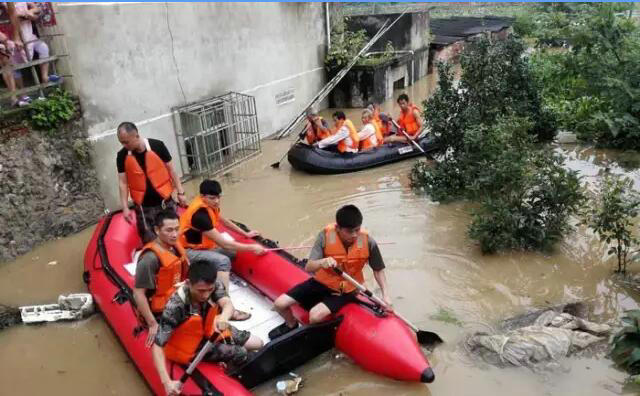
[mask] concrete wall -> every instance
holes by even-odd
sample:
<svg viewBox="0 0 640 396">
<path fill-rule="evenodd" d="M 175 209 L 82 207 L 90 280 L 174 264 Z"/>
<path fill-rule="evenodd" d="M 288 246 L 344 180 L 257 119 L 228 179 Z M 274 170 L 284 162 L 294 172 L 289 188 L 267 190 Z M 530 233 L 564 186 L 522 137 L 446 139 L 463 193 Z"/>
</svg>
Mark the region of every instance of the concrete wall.
<svg viewBox="0 0 640 396">
<path fill-rule="evenodd" d="M 428 47 L 430 34 L 429 21 L 429 12 L 419 12 L 417 13 L 407 13 L 390 28 L 373 46 L 371 51 L 384 51 L 387 42 L 391 41 L 396 50 L 416 50 Z M 354 31 L 365 29 L 369 37 L 373 37 L 387 19 L 391 22 L 395 20 L 400 14 L 381 14 L 379 15 L 357 16 L 350 17 L 347 25 L 349 30 Z"/>
<path fill-rule="evenodd" d="M 90 139 L 95 143 L 95 163 L 107 207 L 113 209 L 118 207 L 117 175 L 115 165 L 115 153 L 120 147 L 113 129 L 123 120 L 133 121 L 138 125 L 142 135 L 163 140 L 174 157 L 174 164 L 180 169 L 172 113 L 173 107 L 233 91 L 255 95 L 261 136 L 268 136 L 280 129 L 305 106 L 326 82 L 323 61 L 326 50 L 326 35 L 323 3 L 204 3 L 116 4 L 58 3 L 58 23 L 66 38 L 70 71 L 73 75 L 71 85 L 80 96 Z M 290 88 L 295 88 L 295 102 L 276 106 L 275 94 Z"/>
</svg>

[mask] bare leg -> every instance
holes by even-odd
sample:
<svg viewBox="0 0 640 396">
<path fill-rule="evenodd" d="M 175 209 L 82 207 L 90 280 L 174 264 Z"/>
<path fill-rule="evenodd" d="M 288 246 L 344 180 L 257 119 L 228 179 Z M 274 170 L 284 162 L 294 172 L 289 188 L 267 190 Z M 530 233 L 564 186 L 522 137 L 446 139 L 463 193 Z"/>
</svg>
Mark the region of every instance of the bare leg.
<svg viewBox="0 0 640 396">
<path fill-rule="evenodd" d="M 290 328 L 297 326 L 297 321 L 293 315 L 291 310 L 291 306 L 297 303 L 295 300 L 286 294 L 281 294 L 274 302 L 274 307 L 277 312 L 285 319 L 285 321 Z"/>
<path fill-rule="evenodd" d="M 255 335 L 252 334 L 249 339 L 248 339 L 244 345 L 245 348 L 250 351 L 255 350 L 261 349 L 263 345 L 263 341 L 260 338 Z"/>
<path fill-rule="evenodd" d="M 14 94 L 11 97 L 11 102 L 14 103 L 18 101 L 15 94 L 16 87 L 10 60 L 6 57 L 0 56 L 0 67 L 2 67 L 2 76 L 5 83 L 9 91 Z"/>
<path fill-rule="evenodd" d="M 320 323 L 326 319 L 331 313 L 328 307 L 323 303 L 317 303 L 309 312 L 309 320 L 310 324 Z"/>
<path fill-rule="evenodd" d="M 49 64 L 48 62 L 40 65 L 41 79 L 41 84 L 45 84 L 46 83 L 49 81 L 49 73 L 48 75 L 49 68 Z"/>
</svg>

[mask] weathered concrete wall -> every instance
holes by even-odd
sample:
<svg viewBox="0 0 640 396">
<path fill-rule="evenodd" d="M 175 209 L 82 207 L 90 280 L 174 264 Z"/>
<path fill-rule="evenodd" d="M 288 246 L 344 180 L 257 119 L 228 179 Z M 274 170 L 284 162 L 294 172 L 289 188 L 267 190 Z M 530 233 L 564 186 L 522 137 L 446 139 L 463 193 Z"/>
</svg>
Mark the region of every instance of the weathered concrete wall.
<svg viewBox="0 0 640 396">
<path fill-rule="evenodd" d="M 0 138 L 0 229 L 0 262 L 8 260 L 25 253 L 38 244 L 51 239 L 72 234 L 94 223 L 103 212 L 103 202 L 100 194 L 95 171 L 90 160 L 91 146 L 86 139 L 85 129 L 81 122 L 73 122 L 55 132 L 54 137 L 45 137 L 39 133 L 23 129 L 18 136 L 8 137 L 5 133 Z"/>
<path fill-rule="evenodd" d="M 95 162 L 107 208 L 118 208 L 115 154 L 120 147 L 114 132 L 118 123 L 125 120 L 136 122 L 144 136 L 164 140 L 173 156 L 175 165 L 180 169 L 171 109 L 176 106 L 233 91 L 255 95 L 261 136 L 268 136 L 280 129 L 307 104 L 325 83 L 323 61 L 326 50 L 326 37 L 324 11 L 321 3 L 202 3 L 114 4 L 58 3 L 58 18 L 60 26 L 66 35 L 74 86 L 83 104 L 90 138 L 94 141 L 97 154 Z M 291 88 L 295 89 L 295 102 L 276 106 L 275 94 Z"/>
<path fill-rule="evenodd" d="M 402 86 L 396 88 L 404 88 L 428 74 L 429 66 L 429 40 L 430 36 L 428 12 L 408 13 L 401 18 L 375 43 L 370 51 L 384 51 L 387 43 L 392 42 L 395 50 L 399 52 L 394 60 L 380 65 L 363 67 L 357 66 L 352 69 L 331 94 L 330 103 L 331 107 L 349 107 L 353 108 L 364 107 L 370 102 L 375 102 L 379 103 L 393 96 L 394 84 L 400 80 L 404 80 Z M 365 29 L 369 37 L 373 37 L 387 19 L 394 21 L 400 14 L 380 15 L 356 16 L 350 17 L 347 23 L 348 30 L 354 31 Z"/>
<path fill-rule="evenodd" d="M 396 50 L 416 50 L 428 47 L 430 34 L 429 23 L 429 12 L 407 13 L 391 27 L 373 46 L 371 51 L 384 51 L 387 42 L 391 41 Z M 373 37 L 387 18 L 391 22 L 397 18 L 400 14 L 388 14 L 384 15 L 379 15 L 357 16 L 350 17 L 347 25 L 349 30 L 354 31 L 365 29 L 369 37 Z"/>
</svg>

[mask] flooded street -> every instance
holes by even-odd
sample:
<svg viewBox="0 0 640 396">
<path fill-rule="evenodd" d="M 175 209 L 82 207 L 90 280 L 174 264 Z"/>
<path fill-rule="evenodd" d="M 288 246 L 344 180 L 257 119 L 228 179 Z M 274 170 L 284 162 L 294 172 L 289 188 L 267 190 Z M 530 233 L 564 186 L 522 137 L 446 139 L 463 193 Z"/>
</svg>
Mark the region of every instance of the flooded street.
<svg viewBox="0 0 640 396">
<path fill-rule="evenodd" d="M 605 248 L 582 228 L 558 245 L 552 254 L 530 253 L 512 253 L 486 256 L 465 236 L 469 221 L 468 206 L 463 203 L 439 205 L 409 189 L 408 173 L 416 159 L 352 174 L 329 176 L 313 176 L 294 171 L 285 160 L 278 171 L 268 166 L 284 153 L 292 141 L 263 141 L 263 154 L 219 178 L 223 185 L 222 209 L 226 217 L 241 221 L 284 246 L 311 244 L 321 228 L 332 220 L 336 209 L 343 204 L 354 203 L 363 211 L 364 225 L 377 240 L 396 243 L 381 248 L 387 267 L 387 276 L 395 308 L 424 329 L 437 332 L 447 341 L 428 356 L 436 374 L 435 383 L 428 385 L 396 382 L 365 372 L 334 351 L 323 355 L 297 370 L 305 381 L 299 395 L 568 395 L 636 394 L 637 389 L 622 387 L 626 373 L 613 368 L 611 361 L 600 356 L 567 359 L 561 362 L 562 369 L 553 372 L 535 373 L 526 368 L 498 369 L 470 357 L 462 345 L 465 336 L 474 331 L 488 330 L 503 319 L 542 307 L 583 300 L 589 303 L 591 319 L 603 322 L 615 320 L 623 310 L 637 308 L 640 297 L 612 280 L 613 262 L 603 263 Z M 5 389 L 18 390 L 18 394 L 41 394 L 146 395 L 150 392 L 107 324 L 98 313 L 87 320 L 69 324 L 59 323 L 43 326 L 17 326 L 0 332 L 0 354 L 4 362 L 0 380 Z M 37 304 L 56 300 L 58 294 L 86 290 L 81 278 L 84 249 L 91 233 L 90 229 L 71 237 L 47 243 L 15 261 L 0 265 L 0 303 L 11 305 Z M 577 147 L 562 148 L 568 153 L 570 167 L 581 171 L 590 182 L 595 180 L 612 153 Z M 430 75 L 407 91 L 411 98 L 424 98 L 434 88 Z M 431 318 L 440 308 L 451 312 L 463 325 L 450 324 Z M 257 395 L 275 395 L 275 387 L 272 381 L 255 389 Z M 187 197 L 194 197 L 198 181 L 186 183 Z M 398 108 L 394 102 L 386 102 L 382 109 L 397 114 Z M 359 109 L 346 114 L 359 126 Z M 371 271 L 366 271 L 368 284 L 374 286 Z M 331 111 L 323 111 L 322 115 L 329 120 Z M 638 184 L 639 178 L 634 171 L 632 175 Z"/>
</svg>

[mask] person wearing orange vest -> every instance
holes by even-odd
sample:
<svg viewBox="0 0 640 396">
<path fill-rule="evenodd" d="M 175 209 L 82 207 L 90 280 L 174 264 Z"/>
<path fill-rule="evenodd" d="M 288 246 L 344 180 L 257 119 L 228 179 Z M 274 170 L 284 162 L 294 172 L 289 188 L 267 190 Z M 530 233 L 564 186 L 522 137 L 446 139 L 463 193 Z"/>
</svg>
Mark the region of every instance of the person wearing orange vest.
<svg viewBox="0 0 640 396">
<path fill-rule="evenodd" d="M 178 242 L 179 220 L 175 211 L 167 209 L 157 215 L 154 228 L 157 238 L 144 246 L 136 265 L 135 282 L 133 290 L 133 294 L 138 310 L 144 319 L 148 328 L 148 333 L 146 343 L 147 347 L 151 347 L 154 338 L 158 330 L 157 318 L 163 311 L 167 301 L 175 290 L 176 284 L 183 281 L 186 276 L 188 265 L 188 260 L 185 252 Z"/>
<path fill-rule="evenodd" d="M 399 126 L 412 140 L 416 139 L 422 129 L 422 122 L 419 108 L 409 101 L 409 97 L 405 94 L 401 94 L 398 98 L 397 102 L 400 106 L 401 112 L 397 122 Z M 410 143 L 405 135 L 399 131 L 397 135 L 386 137 L 384 142 L 397 142 Z"/>
<path fill-rule="evenodd" d="M 311 145 L 328 137 L 331 136 L 331 131 L 327 122 L 314 111 L 310 110 L 307 114 L 307 123 L 305 133 L 305 137 L 308 144 Z"/>
<path fill-rule="evenodd" d="M 358 153 L 359 143 L 358 133 L 351 121 L 347 119 L 343 111 L 338 111 L 333 114 L 334 125 L 334 134 L 316 143 L 317 147 L 321 149 L 331 146 L 337 145 L 338 152 L 343 153 Z"/>
<path fill-rule="evenodd" d="M 372 122 L 376 127 L 376 137 L 378 141 L 378 147 L 384 144 L 385 131 L 385 127 L 381 117 L 385 115 L 380 112 L 380 108 L 379 104 L 371 103 L 367 108 L 372 114 Z"/>
<path fill-rule="evenodd" d="M 234 309 L 225 287 L 217 278 L 217 273 L 214 267 L 204 260 L 191 261 L 186 281 L 170 297 L 162 313 L 159 323 L 159 329 L 154 339 L 152 350 L 153 361 L 167 395 L 179 395 L 181 386 L 179 381 L 172 380 L 167 370 L 166 360 L 185 365 L 190 363 L 207 339 L 219 340 L 205 356 L 203 360 L 211 362 L 224 362 L 238 367 L 248 359 L 248 352 L 260 349 L 263 345 L 263 340 L 247 331 L 240 330 L 230 325 L 229 321 Z M 221 342 L 226 339 L 230 342 Z"/>
<path fill-rule="evenodd" d="M 144 244 L 156 238 L 149 222 L 163 209 L 168 208 L 175 209 L 175 202 L 171 194 L 177 190 L 177 200 L 180 205 L 186 206 L 185 194 L 180 180 L 171 162 L 172 158 L 168 150 L 162 141 L 154 139 L 145 139 L 141 138 L 135 125 L 130 122 L 122 122 L 117 129 L 117 137 L 123 147 L 117 154 L 116 160 L 119 182 L 120 201 L 124 217 L 130 224 L 133 220 L 133 216 L 129 208 L 128 199 L 130 195 L 135 204 L 135 210 L 137 229 Z"/>
<path fill-rule="evenodd" d="M 309 320 L 311 324 L 320 322 L 338 311 L 347 304 L 357 300 L 357 290 L 352 284 L 334 271 L 334 267 L 340 268 L 359 282 L 364 283 L 363 269 L 367 263 L 373 271 L 374 277 L 380 288 L 384 302 L 391 308 L 390 299 L 384 270 L 385 266 L 377 244 L 373 238 L 362 227 L 362 214 L 355 205 L 345 205 L 336 212 L 336 222 L 326 226 L 317 237 L 305 267 L 306 271 L 314 273 L 313 277 L 295 286 L 284 294 L 280 295 L 274 302 L 274 307 L 286 321 L 270 331 L 269 338 L 274 339 L 296 328 L 298 324 L 291 311 L 291 306 L 297 303 L 309 312 Z"/>
<path fill-rule="evenodd" d="M 377 126 L 373 121 L 373 116 L 371 110 L 365 109 L 362 114 L 362 121 L 363 127 L 358 133 L 358 137 L 360 141 L 359 151 L 366 151 L 371 150 L 379 146 L 379 142 L 378 137 L 380 134 L 380 139 L 382 139 L 380 132 Z"/>
<path fill-rule="evenodd" d="M 222 192 L 220 183 L 214 180 L 207 179 L 202 181 L 199 187 L 200 194 L 194 199 L 180 217 L 179 243 L 186 249 L 189 260 L 195 260 L 202 259 L 215 264 L 218 272 L 218 277 L 227 289 L 228 287 L 232 260 L 235 260 L 235 251 L 247 251 L 257 255 L 261 255 L 266 253 L 265 247 L 257 243 L 240 243 L 228 238 L 216 229 L 219 224 L 247 238 L 254 238 L 260 234 L 256 231 L 245 231 L 224 217 L 220 213 L 220 199 Z M 249 318 L 250 314 L 236 309 L 233 315 L 233 320 L 245 320 Z"/>
</svg>

